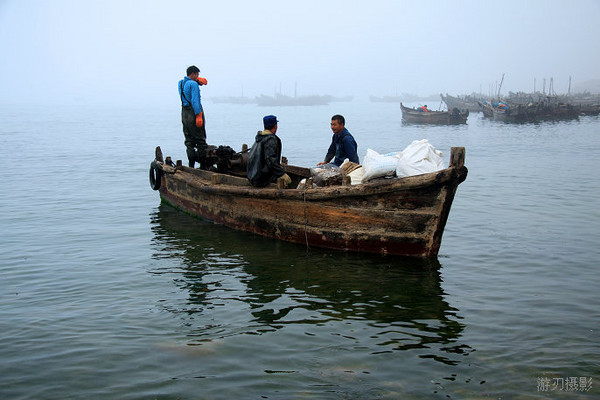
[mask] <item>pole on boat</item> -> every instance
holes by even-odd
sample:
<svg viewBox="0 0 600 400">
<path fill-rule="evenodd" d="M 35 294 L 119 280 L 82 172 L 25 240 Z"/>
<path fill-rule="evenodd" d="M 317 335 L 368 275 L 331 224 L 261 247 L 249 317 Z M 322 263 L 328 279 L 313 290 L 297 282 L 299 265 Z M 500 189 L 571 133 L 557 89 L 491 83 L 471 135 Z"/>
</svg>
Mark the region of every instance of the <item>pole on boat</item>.
<svg viewBox="0 0 600 400">
<path fill-rule="evenodd" d="M 542 94 L 544 94 L 545 96 L 546 92 L 546 78 L 543 78 L 543 87 Z"/>
<path fill-rule="evenodd" d="M 502 78 L 498 89 L 497 96 L 499 100 L 500 98 L 500 93 L 504 78 L 505 74 L 503 72 Z"/>
<path fill-rule="evenodd" d="M 464 166 L 465 158 L 465 148 L 463 147 L 451 147 L 450 164 L 451 167 L 454 167 L 459 168 Z"/>
</svg>

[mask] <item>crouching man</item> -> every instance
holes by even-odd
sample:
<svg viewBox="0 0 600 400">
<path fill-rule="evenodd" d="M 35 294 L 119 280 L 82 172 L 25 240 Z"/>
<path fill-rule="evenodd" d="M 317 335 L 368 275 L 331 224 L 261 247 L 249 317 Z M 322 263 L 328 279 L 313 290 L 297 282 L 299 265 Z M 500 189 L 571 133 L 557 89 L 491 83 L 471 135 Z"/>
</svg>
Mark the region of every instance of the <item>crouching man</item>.
<svg viewBox="0 0 600 400">
<path fill-rule="evenodd" d="M 290 186 L 291 180 L 281 164 L 281 154 L 282 146 L 280 138 L 276 134 L 278 126 L 277 118 L 273 115 L 268 115 L 263 118 L 264 131 L 258 131 L 255 138 L 255 142 L 250 150 L 248 160 L 247 175 L 251 184 L 256 187 L 264 187 L 271 183 L 275 183 L 279 177 L 284 177 L 286 186 Z"/>
</svg>

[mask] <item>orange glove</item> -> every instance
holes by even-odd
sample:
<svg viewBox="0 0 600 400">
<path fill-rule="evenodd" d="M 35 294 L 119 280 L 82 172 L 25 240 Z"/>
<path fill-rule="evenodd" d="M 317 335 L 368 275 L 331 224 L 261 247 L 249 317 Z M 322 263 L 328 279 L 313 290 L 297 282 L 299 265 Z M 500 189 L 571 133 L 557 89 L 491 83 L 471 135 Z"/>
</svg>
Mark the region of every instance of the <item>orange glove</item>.
<svg viewBox="0 0 600 400">
<path fill-rule="evenodd" d="M 203 112 L 200 112 L 200 113 L 196 115 L 196 125 L 198 128 L 202 127 L 203 123 Z"/>
<path fill-rule="evenodd" d="M 207 85 L 207 80 L 205 79 L 206 78 L 198 77 L 197 81 L 199 85 Z"/>
</svg>

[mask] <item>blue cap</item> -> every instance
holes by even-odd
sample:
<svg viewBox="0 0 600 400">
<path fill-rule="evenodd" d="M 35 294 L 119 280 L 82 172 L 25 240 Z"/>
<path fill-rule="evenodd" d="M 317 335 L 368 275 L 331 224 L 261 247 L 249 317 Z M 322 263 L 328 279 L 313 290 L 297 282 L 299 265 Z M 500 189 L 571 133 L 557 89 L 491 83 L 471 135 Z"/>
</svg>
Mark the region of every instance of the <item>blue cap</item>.
<svg viewBox="0 0 600 400">
<path fill-rule="evenodd" d="M 278 121 L 275 115 L 268 115 L 263 118 L 263 122 L 265 129 L 271 128 L 275 126 L 276 125 Z"/>
</svg>

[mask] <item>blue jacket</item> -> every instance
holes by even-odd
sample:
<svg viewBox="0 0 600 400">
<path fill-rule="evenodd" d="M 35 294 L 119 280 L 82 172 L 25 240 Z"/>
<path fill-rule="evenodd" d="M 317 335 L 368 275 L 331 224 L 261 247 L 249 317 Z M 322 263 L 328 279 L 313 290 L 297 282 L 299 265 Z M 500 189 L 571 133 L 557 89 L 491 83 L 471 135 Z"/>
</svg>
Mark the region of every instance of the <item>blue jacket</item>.
<svg viewBox="0 0 600 400">
<path fill-rule="evenodd" d="M 331 144 L 326 155 L 325 160 L 330 160 L 335 156 L 335 160 L 331 163 L 339 167 L 347 157 L 352 162 L 359 163 L 359 158 L 357 152 L 357 144 L 353 137 L 345 127 L 342 132 L 338 135 L 334 133 L 333 135 Z"/>
<path fill-rule="evenodd" d="M 199 85 L 197 82 L 186 76 L 183 80 L 179 81 L 179 94 L 182 102 L 182 106 L 187 106 L 191 105 L 196 115 L 202 112 L 201 99 Z"/>
</svg>

